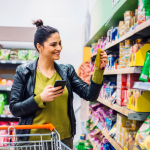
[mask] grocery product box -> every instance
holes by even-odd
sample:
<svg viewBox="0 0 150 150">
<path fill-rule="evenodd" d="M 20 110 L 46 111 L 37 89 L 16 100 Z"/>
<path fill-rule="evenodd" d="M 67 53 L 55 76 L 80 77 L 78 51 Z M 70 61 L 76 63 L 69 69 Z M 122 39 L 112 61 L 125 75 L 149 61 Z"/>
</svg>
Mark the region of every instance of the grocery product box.
<svg viewBox="0 0 150 150">
<path fill-rule="evenodd" d="M 117 88 L 117 96 L 116 101 L 118 105 L 123 106 L 127 106 L 127 89 L 121 89 Z"/>
<path fill-rule="evenodd" d="M 126 89 L 127 81 L 127 74 L 118 74 L 117 77 L 117 88 L 124 89 Z"/>
<path fill-rule="evenodd" d="M 128 74 L 127 77 L 127 87 L 128 89 L 132 89 L 134 84 L 134 82 L 140 81 L 139 80 L 139 78 L 140 74 Z"/>
</svg>

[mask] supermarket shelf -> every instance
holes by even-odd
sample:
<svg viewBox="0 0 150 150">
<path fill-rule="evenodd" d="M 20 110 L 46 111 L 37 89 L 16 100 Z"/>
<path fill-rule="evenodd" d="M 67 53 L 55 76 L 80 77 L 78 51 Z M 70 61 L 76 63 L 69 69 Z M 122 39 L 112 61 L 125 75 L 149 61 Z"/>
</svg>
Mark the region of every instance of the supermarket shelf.
<svg viewBox="0 0 150 150">
<path fill-rule="evenodd" d="M 15 117 L 12 115 L 10 115 L 0 114 L 0 118 L 10 118 L 19 119 L 19 117 Z"/>
<path fill-rule="evenodd" d="M 137 73 L 141 73 L 142 67 L 129 67 L 129 68 L 115 69 L 109 70 L 105 70 L 104 75 L 108 75 L 117 74 L 126 74 Z"/>
<path fill-rule="evenodd" d="M 136 89 L 146 90 L 150 91 L 150 82 L 135 82 L 133 88 Z"/>
<path fill-rule="evenodd" d="M 3 64 L 19 64 L 30 63 L 34 61 L 24 60 L 0 60 L 0 63 Z"/>
<path fill-rule="evenodd" d="M 123 148 L 121 148 L 118 144 L 108 133 L 104 128 L 102 132 L 102 133 L 105 137 L 112 145 L 116 150 L 123 150 Z"/>
<path fill-rule="evenodd" d="M 142 68 L 143 67 L 129 67 L 129 68 L 115 69 L 110 70 L 106 70 L 104 71 L 104 75 L 111 75 L 122 74 L 126 74 L 139 73 L 140 75 Z M 91 72 L 91 75 L 95 74 L 93 73 L 95 72 Z"/>
<path fill-rule="evenodd" d="M 96 148 L 93 150 L 98 150 L 97 146 L 96 145 L 93 140 L 92 140 L 90 135 L 88 133 L 88 138 L 90 141 L 93 147 L 94 148 Z"/>
<path fill-rule="evenodd" d="M 11 87 L 1 86 L 0 87 L 0 91 L 11 91 Z"/>
<path fill-rule="evenodd" d="M 120 113 L 128 117 L 128 119 L 132 120 L 136 120 L 143 121 L 148 117 L 150 113 L 148 112 L 149 113 L 145 112 L 147 113 L 142 112 L 144 113 L 138 112 L 136 112 L 128 109 L 124 107 L 122 107 L 116 104 L 111 104 L 111 102 L 109 102 L 99 97 L 97 101 L 113 109 L 114 110 L 115 110 Z"/>
<path fill-rule="evenodd" d="M 134 35 L 137 34 L 144 35 L 148 35 L 147 31 L 148 29 L 149 26 L 150 28 L 150 19 L 145 22 L 141 24 L 136 27 L 134 27 L 136 28 L 130 31 L 126 34 L 117 40 L 116 40 L 105 47 L 105 50 L 111 49 L 115 47 L 117 45 L 119 45 L 119 43 L 125 40 L 130 38 Z"/>
<path fill-rule="evenodd" d="M 123 150 L 113 138 L 111 138 L 111 137 L 105 129 L 105 127 L 104 129 L 100 122 L 98 122 L 97 125 L 97 127 L 101 130 L 103 134 L 106 138 L 113 146 L 116 150 Z M 93 122 L 96 123 L 96 118 L 95 119 L 94 117 Z M 91 119 L 91 116 L 90 117 Z"/>
</svg>

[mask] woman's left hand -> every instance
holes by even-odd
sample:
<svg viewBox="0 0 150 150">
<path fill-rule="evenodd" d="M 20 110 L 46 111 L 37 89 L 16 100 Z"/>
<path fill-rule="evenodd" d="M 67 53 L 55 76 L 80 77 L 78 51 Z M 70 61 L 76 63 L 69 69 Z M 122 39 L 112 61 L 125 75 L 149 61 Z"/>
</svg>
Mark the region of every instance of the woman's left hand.
<svg viewBox="0 0 150 150">
<path fill-rule="evenodd" d="M 108 62 L 108 57 L 107 53 L 103 50 L 101 50 L 101 55 L 100 53 L 101 57 L 100 55 L 101 59 L 101 60 L 99 68 L 102 69 Z"/>
</svg>

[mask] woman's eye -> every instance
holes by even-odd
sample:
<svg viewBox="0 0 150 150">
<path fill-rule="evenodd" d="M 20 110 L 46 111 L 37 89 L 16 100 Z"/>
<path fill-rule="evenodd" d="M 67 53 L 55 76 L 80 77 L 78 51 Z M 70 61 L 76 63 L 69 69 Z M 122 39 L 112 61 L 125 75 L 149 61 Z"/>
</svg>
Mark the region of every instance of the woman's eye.
<svg viewBox="0 0 150 150">
<path fill-rule="evenodd" d="M 59 45 L 62 45 L 62 43 L 59 43 Z"/>
<path fill-rule="evenodd" d="M 56 46 L 56 44 L 52 44 L 51 46 Z"/>
</svg>

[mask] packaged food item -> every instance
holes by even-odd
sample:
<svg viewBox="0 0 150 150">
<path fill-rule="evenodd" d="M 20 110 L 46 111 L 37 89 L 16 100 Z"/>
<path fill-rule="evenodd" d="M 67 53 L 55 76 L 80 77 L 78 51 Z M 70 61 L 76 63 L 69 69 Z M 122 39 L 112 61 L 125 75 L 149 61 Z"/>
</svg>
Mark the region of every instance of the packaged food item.
<svg viewBox="0 0 150 150">
<path fill-rule="evenodd" d="M 0 60 L 8 60 L 9 58 L 9 56 L 10 50 L 5 49 L 1 49 L 0 52 Z"/>
<path fill-rule="evenodd" d="M 136 83 L 139 79 L 140 74 L 127 74 L 127 82 L 126 86 L 128 89 L 132 89 L 134 84 L 135 81 Z"/>
<path fill-rule="evenodd" d="M 142 71 L 140 75 L 139 81 L 147 82 L 149 78 L 149 74 L 150 62 L 150 50 L 148 51 L 147 51 L 145 60 L 144 65 L 142 69 Z"/>
<path fill-rule="evenodd" d="M 101 50 L 102 49 L 97 49 L 97 54 L 95 64 L 94 70 L 99 70 L 101 57 L 100 58 Z"/>
<path fill-rule="evenodd" d="M 11 114 L 9 107 L 9 105 L 4 105 L 3 108 L 3 114 Z"/>
<path fill-rule="evenodd" d="M 28 51 L 26 50 L 19 50 L 18 53 L 18 60 L 27 60 Z"/>
<path fill-rule="evenodd" d="M 0 145 L 1 147 L 6 146 L 7 146 L 7 144 L 3 144 L 1 143 L 8 142 L 9 142 L 9 137 L 5 137 L 7 136 L 3 137 L 0 137 Z M 9 122 L 7 121 L 0 121 L 0 126 L 8 126 L 9 124 Z M 0 135 L 7 135 L 8 134 L 8 130 L 0 130 Z"/>
<path fill-rule="evenodd" d="M 18 60 L 18 49 L 11 49 L 10 52 L 9 56 L 10 54 L 9 59 L 10 60 Z"/>
<path fill-rule="evenodd" d="M 36 60 L 38 57 L 38 52 L 35 50 L 28 50 L 28 60 Z"/>
<path fill-rule="evenodd" d="M 150 1 L 148 0 L 138 0 L 138 24 L 140 24 L 148 20 L 149 18 L 150 20 Z"/>
<path fill-rule="evenodd" d="M 117 77 L 117 88 L 124 89 L 126 89 L 127 83 L 127 74 L 118 74 Z"/>
<path fill-rule="evenodd" d="M 144 122 L 138 131 L 136 137 L 136 143 L 141 147 L 139 148 L 143 149 L 149 145 L 146 145 L 150 143 L 149 142 L 148 143 L 146 139 L 150 133 L 150 114 L 148 117 Z"/>
</svg>

